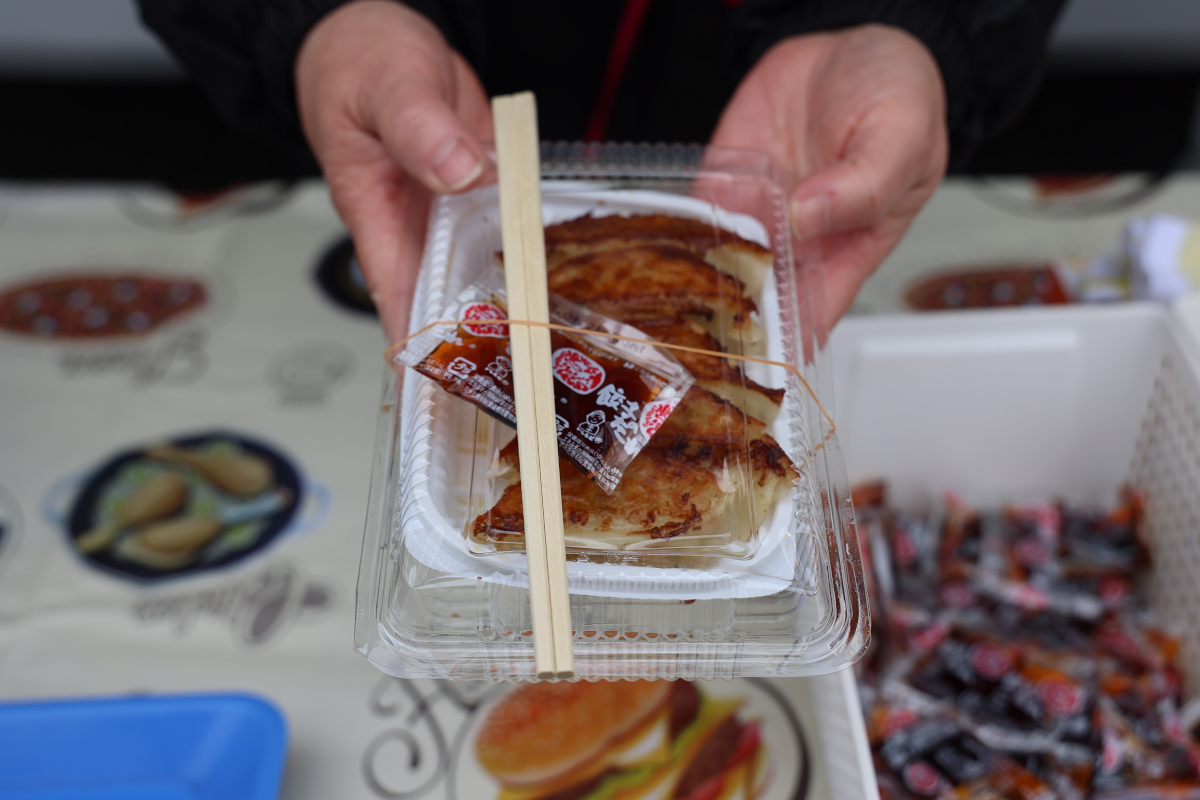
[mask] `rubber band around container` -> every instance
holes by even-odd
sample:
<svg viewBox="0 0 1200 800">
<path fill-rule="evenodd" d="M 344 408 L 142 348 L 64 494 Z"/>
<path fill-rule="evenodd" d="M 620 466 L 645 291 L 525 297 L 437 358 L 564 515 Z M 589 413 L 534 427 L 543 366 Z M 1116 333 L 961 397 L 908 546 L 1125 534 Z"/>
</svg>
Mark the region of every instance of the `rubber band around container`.
<svg viewBox="0 0 1200 800">
<path fill-rule="evenodd" d="M 552 323 L 506 319 L 500 324 L 536 327 L 567 333 L 647 344 L 666 349 L 779 367 L 791 372 L 800 382 L 828 424 L 828 430 L 821 442 L 813 448 L 814 452 L 823 448 L 825 443 L 836 433 L 836 424 L 798 368 L 788 363 L 752 356 L 743 355 L 667 343 L 646 338 L 639 338 Z M 395 353 L 411 340 L 437 326 L 448 325 L 452 326 L 495 325 L 498 320 L 435 320 L 398 341 L 385 350 L 385 361 L 394 366 Z"/>
</svg>

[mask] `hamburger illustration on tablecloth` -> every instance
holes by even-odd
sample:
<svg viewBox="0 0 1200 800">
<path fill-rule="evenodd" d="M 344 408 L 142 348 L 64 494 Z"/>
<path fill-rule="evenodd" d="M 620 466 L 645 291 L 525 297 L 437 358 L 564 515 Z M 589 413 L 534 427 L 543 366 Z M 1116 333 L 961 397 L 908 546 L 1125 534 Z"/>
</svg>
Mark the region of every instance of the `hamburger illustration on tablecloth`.
<svg viewBox="0 0 1200 800">
<path fill-rule="evenodd" d="M 474 754 L 480 766 L 500 786 L 495 800 L 747 800 L 762 796 L 770 771 L 759 720 L 744 718 L 742 697 L 711 697 L 689 681 L 562 682 L 525 684 L 506 694 L 487 710 L 474 736 Z"/>
</svg>

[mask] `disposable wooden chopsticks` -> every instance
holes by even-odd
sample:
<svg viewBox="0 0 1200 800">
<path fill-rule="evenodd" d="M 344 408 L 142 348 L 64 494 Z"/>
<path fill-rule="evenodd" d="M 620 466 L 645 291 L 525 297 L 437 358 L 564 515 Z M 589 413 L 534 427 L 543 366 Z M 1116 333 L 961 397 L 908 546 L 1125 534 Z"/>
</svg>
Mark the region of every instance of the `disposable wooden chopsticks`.
<svg viewBox="0 0 1200 800">
<path fill-rule="evenodd" d="M 536 673 L 539 678 L 569 678 L 574 674 L 570 611 L 566 566 L 549 329 L 532 326 L 509 325 L 517 430 Z M 540 175 L 535 99 L 531 92 L 495 97 L 492 104 L 495 133 L 508 313 L 511 319 L 549 323 L 546 261 L 541 210 Z"/>
</svg>

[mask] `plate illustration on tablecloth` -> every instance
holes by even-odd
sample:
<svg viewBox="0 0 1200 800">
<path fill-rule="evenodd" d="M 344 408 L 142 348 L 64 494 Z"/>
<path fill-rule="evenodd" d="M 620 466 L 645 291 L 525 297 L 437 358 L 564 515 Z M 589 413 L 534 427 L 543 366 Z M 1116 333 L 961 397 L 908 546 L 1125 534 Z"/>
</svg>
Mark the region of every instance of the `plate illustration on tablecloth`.
<svg viewBox="0 0 1200 800">
<path fill-rule="evenodd" d="M 452 800 L 484 800 L 512 796 L 568 796 L 582 800 L 619 796 L 623 800 L 678 799 L 802 800 L 808 792 L 809 768 L 805 736 L 787 700 L 766 682 L 745 679 L 727 682 L 643 681 L 531 683 L 497 691 L 459 730 L 446 792 Z"/>
<path fill-rule="evenodd" d="M 1033 262 L 973 265 L 954 270 L 947 270 L 915 280 L 904 289 L 904 301 L 909 308 L 918 311 L 925 311 L 1068 304 L 1070 298 L 1052 263 Z"/>
<path fill-rule="evenodd" d="M 377 311 L 371 298 L 360 266 L 355 254 L 353 242 L 348 236 L 338 240 L 323 253 L 314 272 L 314 279 L 327 297 L 342 308 L 362 314 L 376 316 Z"/>
<path fill-rule="evenodd" d="M 200 572 L 229 565 L 265 548 L 290 525 L 303 498 L 303 485 L 298 472 L 289 460 L 272 448 L 233 432 L 216 431 L 190 435 L 127 450 L 108 460 L 86 479 L 67 516 L 67 531 L 72 547 L 87 561 L 111 573 L 136 580 L 152 580 Z"/>
<path fill-rule="evenodd" d="M 143 336 L 195 314 L 209 305 L 211 292 L 205 280 L 195 276 L 166 274 L 142 270 L 105 268 L 100 272 L 71 271 L 19 281 L 0 287 L 0 331 L 26 338 L 57 342 L 111 341 Z"/>
<path fill-rule="evenodd" d="M 0 571 L 4 568 L 15 550 L 22 535 L 24 526 L 23 516 L 20 507 L 15 498 L 4 486 L 0 485 Z"/>
<path fill-rule="evenodd" d="M 141 187 L 124 192 L 118 198 L 118 206 L 129 219 L 146 227 L 157 230 L 186 230 L 193 231 L 212 227 L 233 219 L 273 211 L 284 205 L 292 197 L 295 181 L 285 180 L 236 185 L 212 191 L 176 192 L 164 189 L 158 190 Z"/>
<path fill-rule="evenodd" d="M 1150 198 L 1163 189 L 1167 173 L 1112 173 L 1089 175 L 977 176 L 969 183 L 974 195 L 987 204 L 1020 217 L 1040 219 L 1081 219 L 1120 212 L 1134 207 Z"/>
</svg>

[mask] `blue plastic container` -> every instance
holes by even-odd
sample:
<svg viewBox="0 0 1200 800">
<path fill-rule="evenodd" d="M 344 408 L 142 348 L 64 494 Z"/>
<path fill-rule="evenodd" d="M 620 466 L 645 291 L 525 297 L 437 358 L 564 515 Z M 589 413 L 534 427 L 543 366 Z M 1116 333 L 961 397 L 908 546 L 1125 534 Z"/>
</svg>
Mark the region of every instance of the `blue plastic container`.
<svg viewBox="0 0 1200 800">
<path fill-rule="evenodd" d="M 30 800 L 200 800 L 269 800 L 278 796 L 286 747 L 286 723 L 280 712 L 266 700 L 246 695 L 188 695 L 0 704 L 0 798 Z"/>
</svg>

